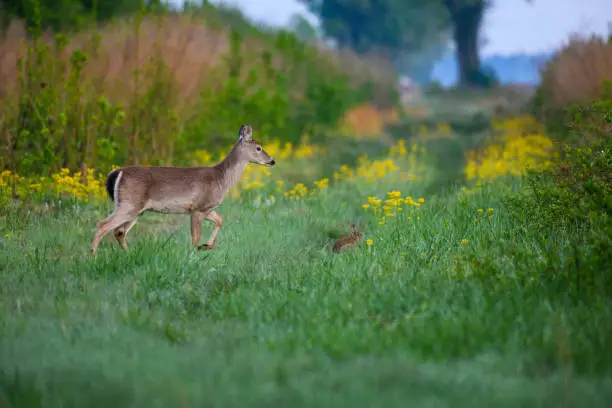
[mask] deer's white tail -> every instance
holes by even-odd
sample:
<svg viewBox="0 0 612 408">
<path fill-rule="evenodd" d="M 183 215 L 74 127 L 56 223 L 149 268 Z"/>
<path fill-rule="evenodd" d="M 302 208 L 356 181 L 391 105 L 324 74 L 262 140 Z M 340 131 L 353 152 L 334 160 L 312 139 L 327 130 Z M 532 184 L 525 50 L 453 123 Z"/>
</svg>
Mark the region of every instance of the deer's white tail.
<svg viewBox="0 0 612 408">
<path fill-rule="evenodd" d="M 116 204 L 118 201 L 118 189 L 119 183 L 121 179 L 122 173 L 123 173 L 121 169 L 115 169 L 110 172 L 107 177 L 106 184 L 106 189 L 109 196 Z"/>
</svg>

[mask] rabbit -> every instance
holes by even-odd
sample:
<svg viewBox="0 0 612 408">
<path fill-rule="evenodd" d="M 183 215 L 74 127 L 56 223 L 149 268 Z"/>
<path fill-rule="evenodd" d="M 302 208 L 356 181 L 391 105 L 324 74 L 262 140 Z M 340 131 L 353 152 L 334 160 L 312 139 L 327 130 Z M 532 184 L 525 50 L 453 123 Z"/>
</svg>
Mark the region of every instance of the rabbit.
<svg viewBox="0 0 612 408">
<path fill-rule="evenodd" d="M 360 243 L 362 237 L 362 233 L 355 230 L 355 224 L 351 224 L 350 229 L 351 227 L 351 234 L 346 236 L 341 237 L 336 240 L 334 245 L 332 249 L 333 252 L 338 253 L 348 249 L 350 249 L 356 246 Z"/>
</svg>

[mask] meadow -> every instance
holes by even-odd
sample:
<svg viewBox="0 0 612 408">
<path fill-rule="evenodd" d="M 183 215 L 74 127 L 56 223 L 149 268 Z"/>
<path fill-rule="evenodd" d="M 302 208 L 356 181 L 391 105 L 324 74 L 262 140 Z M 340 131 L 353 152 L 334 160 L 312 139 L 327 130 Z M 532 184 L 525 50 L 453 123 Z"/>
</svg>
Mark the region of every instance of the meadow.
<svg viewBox="0 0 612 408">
<path fill-rule="evenodd" d="M 524 116 L 494 122 L 484 143 L 475 135 L 473 146 L 456 159 L 464 182 L 449 183 L 446 165 L 458 137 L 447 125 L 419 129 L 411 139 L 396 138 L 390 145 L 379 140 L 338 138 L 323 147 L 306 143 L 297 146 L 272 140 L 263 146 L 279 163 L 271 169 L 251 165 L 239 184 L 218 210 L 226 220 L 212 252 L 190 249 L 189 220 L 183 216 L 145 214 L 130 232 L 128 251 L 122 251 L 110 235 L 104 240 L 95 259 L 88 253 L 96 223 L 113 209 L 103 188 L 104 173 L 90 169 L 88 178 L 65 169 L 46 177 L 17 175 L 6 170 L 0 177 L 0 232 L 0 405 L 15 407 L 293 406 L 534 407 L 605 407 L 612 399 L 612 353 L 607 345 L 612 331 L 612 307 L 607 274 L 580 275 L 597 255 L 597 246 L 579 245 L 593 228 L 575 227 L 559 221 L 543 223 L 543 215 L 524 205 L 531 172 L 545 172 L 558 157 L 556 145 L 532 117 Z M 359 248 L 339 254 L 330 252 L 334 239 L 348 232 L 352 222 L 365 233 Z M 201 164 L 214 163 L 220 156 L 201 149 L 196 155 Z M 213 228 L 205 223 L 204 236 Z"/>
<path fill-rule="evenodd" d="M 11 20 L 0 36 L 0 388 L 0 407 L 334 406 L 437 407 L 607 407 L 612 400 L 612 337 L 612 154 L 610 132 L 612 39 L 571 40 L 546 66 L 538 89 L 428 90 L 412 106 L 401 105 L 395 72 L 385 58 L 300 40 L 292 32 L 256 27 L 236 10 L 206 2 L 184 11 L 144 11 L 98 22 L 82 16 L 82 29 L 52 32 L 42 22 Z M 213 251 L 191 249 L 188 216 L 146 213 L 129 233 L 127 252 L 107 235 L 94 258 L 89 254 L 96 224 L 114 209 L 104 187 L 107 173 L 118 165 L 209 165 L 220 160 L 236 140 L 236 129 L 246 121 L 277 165 L 270 169 L 251 164 L 218 210 L 225 220 Z M 330 250 L 353 222 L 364 235 L 358 247 L 338 254 Z M 213 229 L 205 221 L 202 242 Z M 43 20 L 59 16 L 33 13 Z"/>
</svg>

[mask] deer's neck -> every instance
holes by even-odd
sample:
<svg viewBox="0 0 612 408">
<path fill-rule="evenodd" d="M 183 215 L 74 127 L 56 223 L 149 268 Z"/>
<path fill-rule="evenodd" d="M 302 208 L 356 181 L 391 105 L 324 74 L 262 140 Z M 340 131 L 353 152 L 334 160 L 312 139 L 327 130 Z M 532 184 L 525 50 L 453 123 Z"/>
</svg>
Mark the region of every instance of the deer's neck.
<svg viewBox="0 0 612 408">
<path fill-rule="evenodd" d="M 221 171 L 221 181 L 220 179 L 221 186 L 224 192 L 229 191 L 241 178 L 248 164 L 248 160 L 243 159 L 241 156 L 238 148 L 235 145 L 225 158 L 215 166 Z"/>
</svg>

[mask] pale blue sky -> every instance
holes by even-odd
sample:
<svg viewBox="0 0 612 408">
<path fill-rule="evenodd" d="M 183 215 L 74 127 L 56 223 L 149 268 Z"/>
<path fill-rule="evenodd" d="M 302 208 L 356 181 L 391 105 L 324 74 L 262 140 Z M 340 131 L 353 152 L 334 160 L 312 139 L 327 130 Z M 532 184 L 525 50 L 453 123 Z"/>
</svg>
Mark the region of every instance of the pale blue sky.
<svg viewBox="0 0 612 408">
<path fill-rule="evenodd" d="M 522 0 L 496 0 L 493 8 L 488 14 L 485 22 L 484 33 L 490 42 L 483 50 L 483 54 L 505 54 L 523 52 L 529 53 L 549 51 L 561 45 L 572 32 L 607 34 L 609 21 L 612 25 L 612 0 L 535 0 L 530 4 Z M 285 25 L 292 14 L 296 12 L 307 13 L 304 7 L 295 0 L 212 0 L 213 4 L 222 2 L 237 6 L 251 19 L 273 25 Z M 171 0 L 172 3 L 182 3 L 182 0 Z"/>
</svg>

